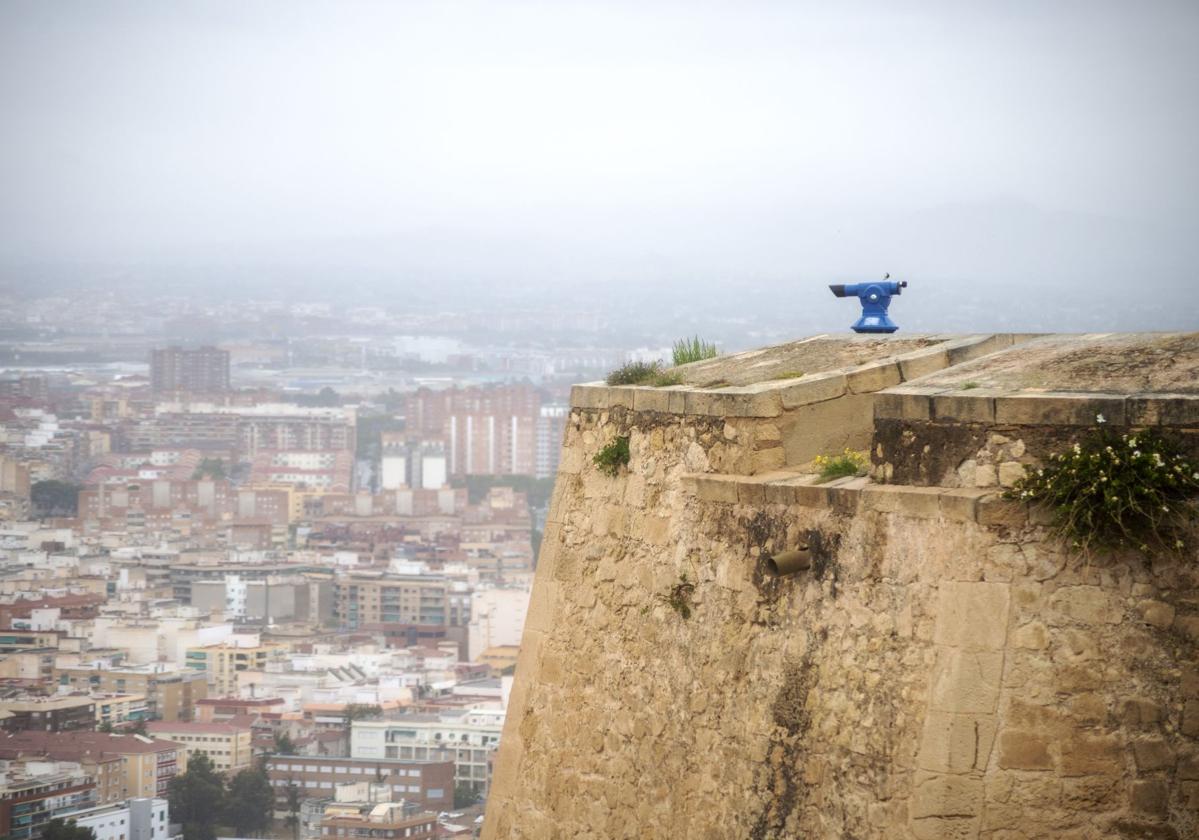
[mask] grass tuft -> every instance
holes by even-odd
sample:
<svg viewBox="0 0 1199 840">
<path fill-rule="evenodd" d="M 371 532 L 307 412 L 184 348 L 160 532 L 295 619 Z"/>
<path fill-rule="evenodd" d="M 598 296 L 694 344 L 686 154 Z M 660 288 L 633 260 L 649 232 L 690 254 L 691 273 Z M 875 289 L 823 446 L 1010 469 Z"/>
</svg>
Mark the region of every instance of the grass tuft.
<svg viewBox="0 0 1199 840">
<path fill-rule="evenodd" d="M 702 340 L 697 335 L 690 339 L 682 339 L 675 342 L 673 346 L 673 364 L 677 366 L 716 357 L 718 353 L 716 345 Z"/>
</svg>

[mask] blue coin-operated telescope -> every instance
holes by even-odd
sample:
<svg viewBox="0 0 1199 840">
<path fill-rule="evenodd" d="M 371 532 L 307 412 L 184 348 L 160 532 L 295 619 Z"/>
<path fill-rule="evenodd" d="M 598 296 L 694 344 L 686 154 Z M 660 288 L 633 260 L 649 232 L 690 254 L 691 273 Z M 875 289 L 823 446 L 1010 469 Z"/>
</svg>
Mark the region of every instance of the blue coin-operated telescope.
<svg viewBox="0 0 1199 840">
<path fill-rule="evenodd" d="M 899 328 L 888 316 L 888 309 L 892 296 L 901 294 L 901 290 L 908 285 L 906 281 L 892 281 L 885 279 L 881 281 L 846 285 L 829 285 L 830 290 L 838 297 L 859 297 L 862 307 L 862 316 L 851 326 L 854 331 L 860 333 L 893 333 Z"/>
</svg>

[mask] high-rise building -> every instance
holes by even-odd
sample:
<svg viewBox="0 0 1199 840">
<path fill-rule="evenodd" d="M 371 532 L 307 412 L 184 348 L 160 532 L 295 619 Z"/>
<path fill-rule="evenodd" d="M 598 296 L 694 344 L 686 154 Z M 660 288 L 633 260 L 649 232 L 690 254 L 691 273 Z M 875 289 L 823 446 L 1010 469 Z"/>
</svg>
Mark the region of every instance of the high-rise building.
<svg viewBox="0 0 1199 840">
<path fill-rule="evenodd" d="M 533 476 L 536 471 L 536 441 L 541 399 L 536 389 L 526 384 L 435 391 L 423 388 L 406 397 L 405 414 L 408 433 L 429 440 L 445 440 L 447 471 L 450 476 L 519 474 Z"/>
<path fill-rule="evenodd" d="M 219 393 L 230 390 L 230 356 L 228 352 L 214 347 L 203 347 L 196 349 L 173 347 L 152 349 L 150 361 L 152 389 L 157 392 Z"/>
<path fill-rule="evenodd" d="M 541 406 L 536 429 L 536 468 L 535 477 L 546 478 L 556 476 L 566 423 L 569 412 L 569 406 L 562 404 L 546 404 Z"/>
</svg>

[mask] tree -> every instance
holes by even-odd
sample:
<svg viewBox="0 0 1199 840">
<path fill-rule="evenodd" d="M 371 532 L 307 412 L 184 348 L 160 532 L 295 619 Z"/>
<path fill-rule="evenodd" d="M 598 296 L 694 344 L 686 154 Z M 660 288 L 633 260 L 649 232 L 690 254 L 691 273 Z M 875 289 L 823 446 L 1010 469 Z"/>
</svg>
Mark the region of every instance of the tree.
<svg viewBox="0 0 1199 840">
<path fill-rule="evenodd" d="M 460 782 L 455 785 L 454 792 L 454 808 L 457 809 L 469 807 L 477 802 L 480 797 L 474 787 L 470 783 Z"/>
<path fill-rule="evenodd" d="M 78 508 L 78 498 L 80 487 L 73 483 L 55 480 L 45 480 L 34 483 L 30 489 L 30 499 L 37 516 L 76 516 Z"/>
<path fill-rule="evenodd" d="M 260 768 L 241 770 L 230 782 L 224 812 L 227 823 L 233 827 L 239 837 L 258 836 L 270 826 L 274 805 L 274 792 L 265 771 Z"/>
<path fill-rule="evenodd" d="M 283 755 L 295 755 L 297 748 L 286 732 L 277 732 L 274 736 L 274 754 Z"/>
<path fill-rule="evenodd" d="M 91 828 L 81 827 L 76 824 L 74 820 L 66 820 L 59 818 L 55 818 L 46 823 L 42 829 L 42 840 L 95 840 L 95 833 Z"/>
<path fill-rule="evenodd" d="M 299 818 L 300 804 L 300 791 L 297 785 L 289 778 L 286 790 L 286 800 L 287 816 L 284 821 L 286 826 L 292 829 L 293 840 L 298 840 L 300 820 Z"/>
<path fill-rule="evenodd" d="M 353 721 L 357 720 L 378 718 L 382 716 L 382 710 L 380 706 L 371 704 L 363 704 L 351 703 L 346 706 L 344 711 L 345 733 L 347 745 L 352 741 L 352 727 Z"/>
<path fill-rule="evenodd" d="M 171 818 L 182 824 L 184 840 L 215 840 L 215 823 L 223 808 L 225 792 L 221 777 L 216 773 L 208 756 L 203 753 L 196 753 L 189 759 L 187 772 L 170 779 L 168 796 Z"/>
<path fill-rule="evenodd" d="M 200 463 L 196 468 L 192 475 L 192 480 L 198 480 L 207 475 L 216 480 L 226 479 L 226 473 L 223 459 L 217 459 L 203 458 Z"/>
<path fill-rule="evenodd" d="M 102 733 L 109 734 L 113 733 L 114 729 L 113 724 L 108 720 L 104 720 L 100 725 L 97 730 Z"/>
</svg>

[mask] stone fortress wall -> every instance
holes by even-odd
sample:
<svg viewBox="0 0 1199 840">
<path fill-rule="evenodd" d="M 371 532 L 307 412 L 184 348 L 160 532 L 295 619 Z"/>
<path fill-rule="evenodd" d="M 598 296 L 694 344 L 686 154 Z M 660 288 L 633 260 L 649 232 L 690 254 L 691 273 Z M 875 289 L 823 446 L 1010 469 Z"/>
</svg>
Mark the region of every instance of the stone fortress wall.
<svg viewBox="0 0 1199 840">
<path fill-rule="evenodd" d="M 1165 426 L 1199 450 L 1199 335 L 817 338 L 687 366 L 687 385 L 670 389 L 577 386 L 487 813 L 483 838 L 1098 838 L 1199 837 L 1199 557 L 1071 556 L 1049 536 L 1043 514 L 998 496 L 1024 467 L 1075 440 L 1101 414 L 1115 427 Z M 816 484 L 806 462 L 846 446 L 871 449 L 871 476 Z M 592 455 L 619 434 L 630 437 L 629 467 L 611 478 L 594 467 Z M 769 557 L 801 545 L 810 546 L 811 568 L 785 578 L 771 574 Z"/>
</svg>

